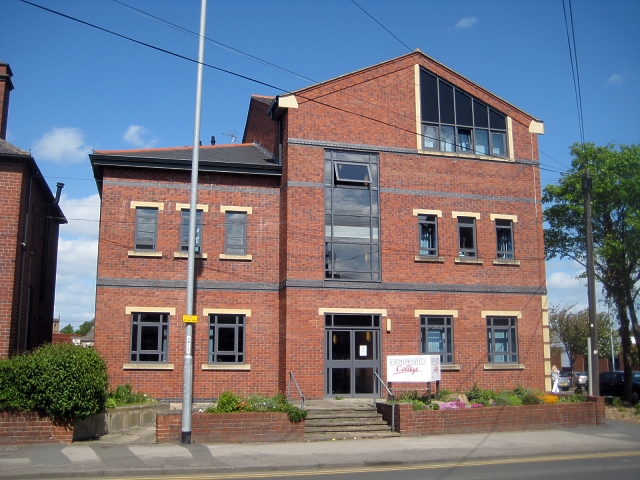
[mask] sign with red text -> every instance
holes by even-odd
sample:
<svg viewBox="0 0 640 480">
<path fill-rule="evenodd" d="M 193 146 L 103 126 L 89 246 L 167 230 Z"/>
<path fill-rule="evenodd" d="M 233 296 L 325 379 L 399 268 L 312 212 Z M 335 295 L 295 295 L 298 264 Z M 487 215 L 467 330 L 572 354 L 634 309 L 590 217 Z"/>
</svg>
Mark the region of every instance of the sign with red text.
<svg viewBox="0 0 640 480">
<path fill-rule="evenodd" d="M 439 381 L 441 378 L 440 359 L 440 355 L 405 355 L 401 356 L 387 356 L 387 382 L 426 382 Z"/>
</svg>

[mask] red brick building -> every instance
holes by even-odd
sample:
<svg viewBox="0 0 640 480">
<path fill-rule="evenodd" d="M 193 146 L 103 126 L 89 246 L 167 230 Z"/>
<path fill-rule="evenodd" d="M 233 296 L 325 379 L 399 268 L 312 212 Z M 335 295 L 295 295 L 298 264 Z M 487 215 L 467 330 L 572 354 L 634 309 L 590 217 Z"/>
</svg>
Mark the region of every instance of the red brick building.
<svg viewBox="0 0 640 480">
<path fill-rule="evenodd" d="M 440 354 L 443 370 L 441 386 L 452 390 L 467 389 L 476 381 L 483 387 L 507 388 L 517 384 L 549 389 L 549 345 L 537 141 L 543 123 L 418 51 L 279 97 L 252 96 L 242 145 L 206 146 L 200 149 L 195 310 L 200 319 L 194 330 L 194 400 L 215 398 L 223 390 L 272 394 L 285 389 L 290 371 L 307 397 L 372 395 L 374 372 L 385 378 L 387 355 Z M 185 233 L 188 229 L 191 147 L 129 151 L 96 151 L 90 157 L 102 198 L 95 327 L 96 348 L 106 357 L 112 384 L 128 383 L 159 399 L 181 399 L 186 275 Z"/>
<path fill-rule="evenodd" d="M 27 351 L 45 342 L 51 342 L 53 319 L 59 225 L 67 222 L 58 204 L 59 190 L 55 198 L 32 156 L 27 152 L 6 142 L 7 120 L 10 93 L 13 89 L 12 72 L 8 64 L 0 62 L 0 263 L 0 358 L 5 358 L 16 353 Z"/>
</svg>

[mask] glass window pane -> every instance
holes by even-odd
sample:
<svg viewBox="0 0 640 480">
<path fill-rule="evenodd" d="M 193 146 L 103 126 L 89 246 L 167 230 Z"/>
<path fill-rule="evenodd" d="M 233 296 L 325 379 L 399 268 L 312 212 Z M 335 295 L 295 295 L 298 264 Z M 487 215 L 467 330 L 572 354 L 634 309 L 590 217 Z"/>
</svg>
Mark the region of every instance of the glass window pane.
<svg viewBox="0 0 640 480">
<path fill-rule="evenodd" d="M 333 229 L 333 240 L 347 239 L 360 240 L 369 242 L 371 239 L 371 217 L 342 216 L 336 215 L 333 218 L 334 222 Z"/>
<path fill-rule="evenodd" d="M 370 245 L 347 244 L 343 244 L 333 243 L 333 253 L 334 269 L 337 271 L 350 271 L 371 272 L 371 249 Z"/>
<path fill-rule="evenodd" d="M 471 97 L 456 89 L 455 93 L 456 109 L 456 121 L 457 125 L 473 126 L 472 111 L 472 106 Z"/>
<path fill-rule="evenodd" d="M 437 125 L 423 125 L 423 129 L 422 133 L 423 137 L 423 148 L 431 150 L 438 150 L 439 141 L 438 140 L 438 129 Z"/>
<path fill-rule="evenodd" d="M 481 128 L 489 128 L 488 121 L 488 111 L 487 107 L 483 104 L 474 99 L 473 101 L 474 117 L 474 124 L 476 128 L 480 127 Z"/>
<path fill-rule="evenodd" d="M 492 148 L 491 154 L 494 155 L 505 156 L 505 134 L 501 133 L 491 132 Z"/>
<path fill-rule="evenodd" d="M 341 163 L 335 162 L 336 172 L 336 176 L 337 180 L 358 183 L 371 183 L 371 176 L 368 164 L 357 164 Z"/>
<path fill-rule="evenodd" d="M 506 130 L 506 117 L 503 115 L 497 112 L 492 109 L 489 109 L 490 127 L 492 129 Z"/>
<path fill-rule="evenodd" d="M 440 113 L 440 123 L 454 124 L 455 122 L 454 110 L 453 91 L 453 87 L 444 83 L 440 80 L 439 85 Z"/>
<path fill-rule="evenodd" d="M 420 74 L 421 104 L 421 109 L 422 121 L 435 122 L 439 122 L 438 109 L 438 100 L 437 85 L 438 81 L 436 77 L 421 69 Z"/>
<path fill-rule="evenodd" d="M 455 128 L 452 126 L 441 126 L 441 143 L 440 150 L 447 152 L 455 152 Z"/>
<path fill-rule="evenodd" d="M 235 352 L 236 348 L 235 339 L 235 328 L 222 327 L 218 327 L 218 339 L 217 352 Z"/>
<path fill-rule="evenodd" d="M 476 154 L 485 155 L 489 155 L 489 136 L 487 130 L 475 129 L 475 150 Z"/>
<path fill-rule="evenodd" d="M 148 350 L 157 351 L 159 345 L 158 330 L 158 326 L 140 326 L 140 351 Z"/>
<path fill-rule="evenodd" d="M 471 151 L 471 130 L 465 129 L 458 129 L 458 142 L 457 146 L 459 151 Z"/>
<path fill-rule="evenodd" d="M 353 213 L 369 214 L 371 210 L 371 192 L 369 189 L 347 188 L 337 188 L 333 190 L 333 211 L 347 211 Z"/>
</svg>

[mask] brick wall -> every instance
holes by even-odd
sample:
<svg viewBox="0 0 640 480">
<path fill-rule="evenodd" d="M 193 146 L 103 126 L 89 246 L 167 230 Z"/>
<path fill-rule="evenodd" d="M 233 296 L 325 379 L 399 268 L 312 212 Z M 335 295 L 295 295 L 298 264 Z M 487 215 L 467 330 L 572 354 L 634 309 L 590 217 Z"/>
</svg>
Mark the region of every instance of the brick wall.
<svg viewBox="0 0 640 480">
<path fill-rule="evenodd" d="M 35 413 L 31 413 L 27 414 L 0 412 L 0 444 L 22 445 L 44 443 L 72 443 L 73 437 L 73 427 L 69 424 L 54 422 L 48 417 L 41 416 Z"/>
<path fill-rule="evenodd" d="M 286 413 L 264 412 L 255 412 L 224 414 L 213 414 L 194 412 L 192 416 L 192 428 L 191 435 L 192 441 L 199 443 L 239 443 L 304 441 L 304 421 L 297 423 L 290 422 Z M 166 443 L 181 441 L 181 413 L 158 413 L 156 430 L 158 443 Z"/>
</svg>

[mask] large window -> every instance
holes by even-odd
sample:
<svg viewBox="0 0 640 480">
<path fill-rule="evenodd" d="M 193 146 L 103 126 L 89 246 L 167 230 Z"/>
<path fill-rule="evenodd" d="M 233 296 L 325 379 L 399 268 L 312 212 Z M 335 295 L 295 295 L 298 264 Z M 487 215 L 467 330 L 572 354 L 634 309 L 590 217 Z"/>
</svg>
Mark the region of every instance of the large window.
<svg viewBox="0 0 640 480">
<path fill-rule="evenodd" d="M 421 105 L 423 148 L 427 150 L 434 150 L 446 152 L 464 152 L 503 157 L 507 156 L 506 137 L 507 132 L 505 115 L 496 111 L 479 101 L 422 69 L 420 73 L 421 91 Z"/>
<path fill-rule="evenodd" d="M 487 317 L 487 337 L 488 359 L 488 363 L 517 363 L 518 359 L 517 350 L 517 342 L 516 317 Z"/>
<path fill-rule="evenodd" d="M 208 359 L 209 363 L 244 363 L 244 355 L 245 337 L 244 333 L 245 315 L 210 314 L 209 319 L 209 340 Z"/>
<path fill-rule="evenodd" d="M 453 363 L 453 338 L 452 317 L 421 316 L 421 354 L 440 355 L 440 363 Z"/>
<path fill-rule="evenodd" d="M 181 251 L 188 251 L 189 239 L 190 211 L 188 210 L 181 210 L 181 243 L 180 247 Z M 196 254 L 202 253 L 202 235 L 203 213 L 201 210 L 196 210 L 195 251 Z"/>
<path fill-rule="evenodd" d="M 458 217 L 458 229 L 459 251 L 459 257 L 477 257 L 476 236 L 476 219 L 472 217 Z"/>
<path fill-rule="evenodd" d="M 246 244 L 247 222 L 247 212 L 226 211 L 226 218 L 225 251 L 226 255 L 246 255 L 247 249 Z"/>
<path fill-rule="evenodd" d="M 326 151 L 325 156 L 325 278 L 354 281 L 380 281 L 379 230 L 379 202 L 378 155 Z"/>
<path fill-rule="evenodd" d="M 142 207 L 135 207 L 136 215 L 134 251 L 156 251 L 157 247 L 157 234 L 158 208 Z"/>
<path fill-rule="evenodd" d="M 419 229 L 419 256 L 438 256 L 437 235 L 437 215 L 418 215 Z"/>
<path fill-rule="evenodd" d="M 497 258 L 502 259 L 514 259 L 513 229 L 513 220 L 497 219 L 495 221 L 496 225 L 497 245 Z"/>
<path fill-rule="evenodd" d="M 131 313 L 131 350 L 130 357 L 132 363 L 166 363 L 168 358 L 168 335 L 169 313 Z"/>
</svg>

